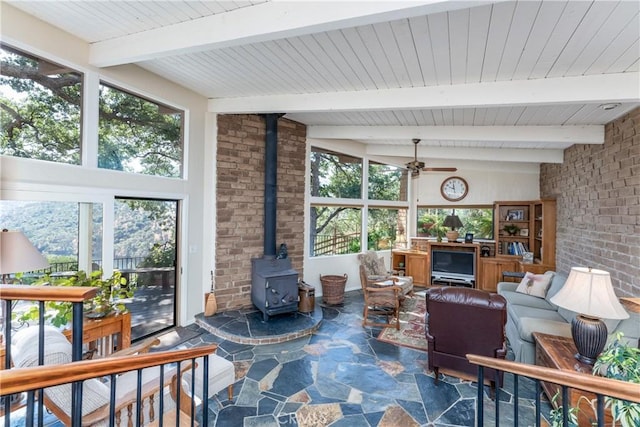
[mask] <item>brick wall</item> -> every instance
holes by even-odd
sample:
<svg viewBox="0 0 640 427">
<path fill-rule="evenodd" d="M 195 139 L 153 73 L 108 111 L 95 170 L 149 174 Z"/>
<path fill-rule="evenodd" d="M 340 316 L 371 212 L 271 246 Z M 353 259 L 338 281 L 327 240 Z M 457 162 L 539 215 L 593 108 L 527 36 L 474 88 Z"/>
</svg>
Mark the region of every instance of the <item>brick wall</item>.
<svg viewBox="0 0 640 427">
<path fill-rule="evenodd" d="M 558 271 L 568 273 L 573 266 L 589 266 L 609 271 L 618 296 L 640 296 L 640 107 L 619 119 L 605 126 L 605 143 L 601 145 L 576 145 L 565 150 L 563 164 L 542 164 L 540 174 L 540 193 L 542 198 L 557 197 L 557 249 L 556 262 Z"/>
<path fill-rule="evenodd" d="M 217 223 L 215 288 L 219 311 L 251 307 L 251 259 L 263 256 L 263 228 L 265 119 L 258 115 L 218 115 L 217 175 L 216 197 L 217 203 Z M 278 122 L 278 152 L 276 244 L 286 243 L 293 267 L 302 277 L 304 233 L 304 203 L 306 126 L 281 118 Z"/>
</svg>

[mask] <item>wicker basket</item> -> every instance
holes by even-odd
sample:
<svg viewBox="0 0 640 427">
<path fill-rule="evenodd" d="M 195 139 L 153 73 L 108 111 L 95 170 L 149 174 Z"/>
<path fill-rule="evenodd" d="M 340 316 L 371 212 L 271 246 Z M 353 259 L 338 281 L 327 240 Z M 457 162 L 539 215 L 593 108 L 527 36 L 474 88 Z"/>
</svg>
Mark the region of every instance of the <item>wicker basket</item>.
<svg viewBox="0 0 640 427">
<path fill-rule="evenodd" d="M 343 304 L 344 298 L 344 292 L 347 280 L 347 273 L 342 276 L 336 275 L 320 275 L 320 279 L 323 292 L 323 301 L 325 304 L 334 305 Z"/>
</svg>

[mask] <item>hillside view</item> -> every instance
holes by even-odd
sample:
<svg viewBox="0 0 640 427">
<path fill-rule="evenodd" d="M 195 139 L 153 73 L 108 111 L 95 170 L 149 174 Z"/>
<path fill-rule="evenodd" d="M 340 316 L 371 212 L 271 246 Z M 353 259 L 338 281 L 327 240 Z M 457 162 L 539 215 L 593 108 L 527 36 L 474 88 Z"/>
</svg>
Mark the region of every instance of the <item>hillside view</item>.
<svg viewBox="0 0 640 427">
<path fill-rule="evenodd" d="M 22 231 L 41 252 L 51 260 L 69 256 L 77 260 L 78 248 L 78 220 L 79 204 L 74 202 L 20 201 L 12 201 L 2 200 L 0 204 L 0 227 L 4 229 Z M 155 243 L 162 243 L 173 237 L 160 226 L 164 222 L 157 218 L 163 218 L 156 212 L 152 213 L 139 206 L 134 206 L 135 202 L 124 200 L 116 203 L 115 222 L 115 257 L 139 257 L 146 256 Z M 93 259 L 101 259 L 102 219 L 102 206 L 94 203 L 93 208 L 94 224 Z"/>
</svg>

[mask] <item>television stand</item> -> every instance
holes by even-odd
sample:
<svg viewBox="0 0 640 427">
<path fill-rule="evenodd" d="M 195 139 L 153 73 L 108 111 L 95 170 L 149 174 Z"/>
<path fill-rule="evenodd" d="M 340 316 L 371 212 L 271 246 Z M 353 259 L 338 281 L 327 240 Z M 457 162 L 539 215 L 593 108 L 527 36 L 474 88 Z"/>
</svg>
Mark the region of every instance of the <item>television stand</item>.
<svg viewBox="0 0 640 427">
<path fill-rule="evenodd" d="M 431 274 L 431 256 L 428 257 L 427 276 L 429 282 L 427 285 L 463 286 L 476 288 L 478 281 L 478 270 L 480 266 L 480 243 L 470 243 L 436 242 L 428 242 L 428 253 L 431 254 L 434 249 L 439 249 L 443 250 L 456 251 L 470 252 L 474 253 L 475 259 L 475 268 L 473 280 L 457 279 L 450 279 L 439 277 L 433 277 Z"/>
<path fill-rule="evenodd" d="M 451 278 L 439 277 L 431 276 L 431 286 L 457 286 L 462 287 L 475 288 L 475 280 L 467 280 L 455 278 Z"/>
</svg>

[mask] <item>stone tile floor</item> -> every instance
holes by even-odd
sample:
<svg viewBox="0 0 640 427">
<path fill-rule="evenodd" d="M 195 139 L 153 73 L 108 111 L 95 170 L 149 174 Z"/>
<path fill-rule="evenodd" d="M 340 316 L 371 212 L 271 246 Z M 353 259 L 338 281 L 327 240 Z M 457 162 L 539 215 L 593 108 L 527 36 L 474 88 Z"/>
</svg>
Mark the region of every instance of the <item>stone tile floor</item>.
<svg viewBox="0 0 640 427">
<path fill-rule="evenodd" d="M 461 426 L 475 426 L 476 383 L 442 375 L 438 385 L 434 384 L 433 374 L 426 371 L 427 353 L 378 341 L 379 329 L 361 327 L 363 299 L 360 291 L 346 292 L 344 305 L 340 307 L 318 307 L 323 319 L 317 323 L 317 313 L 302 320 L 304 327 L 313 329 L 313 334 L 282 343 L 261 345 L 241 344 L 216 336 L 196 324 L 186 326 L 196 337 L 177 345 L 184 348 L 210 343 L 218 343 L 217 354 L 234 362 L 236 373 L 233 401 L 229 401 L 226 388 L 209 400 L 209 426 L 226 427 L 272 427 L 289 426 L 314 427 Z M 534 382 L 520 377 L 518 426 L 535 426 Z M 513 413 L 513 376 L 506 374 L 504 388 L 499 392 L 500 426 L 514 426 Z M 485 426 L 495 426 L 495 406 L 485 386 Z M 244 332 L 237 319 L 228 319 L 217 326 L 236 332 Z M 57 427 L 62 425 L 52 414 L 46 414 L 44 425 Z M 281 324 L 285 333 L 291 328 L 280 320 L 268 325 L 268 334 L 279 334 L 271 328 Z M 249 316 L 247 332 L 264 330 L 254 324 L 256 316 Z M 24 418 L 18 415 L 10 424 L 15 427 L 24 426 Z M 547 415 L 551 406 L 543 399 L 542 413 Z"/>
<path fill-rule="evenodd" d="M 226 388 L 209 402 L 209 426 L 275 427 L 280 426 L 474 426 L 475 420 L 477 389 L 475 383 L 443 375 L 438 385 L 434 384 L 433 374 L 426 371 L 427 353 L 378 341 L 380 329 L 362 328 L 363 299 L 360 291 L 346 292 L 344 305 L 339 307 L 322 307 L 323 320 L 313 334 L 284 343 L 261 345 L 239 344 L 216 336 L 203 329 L 201 335 L 185 343 L 186 347 L 209 343 L 218 343 L 217 354 L 234 362 L 237 371 L 233 402 L 228 400 Z M 522 426 L 535 425 L 535 382 L 520 377 L 518 423 Z M 505 374 L 505 385 L 499 393 L 500 426 L 513 426 L 513 376 Z M 495 425 L 495 406 L 485 386 L 485 425 Z M 548 414 L 550 404 L 543 400 L 542 414 Z M 195 324 L 188 328 L 201 328 Z"/>
</svg>

